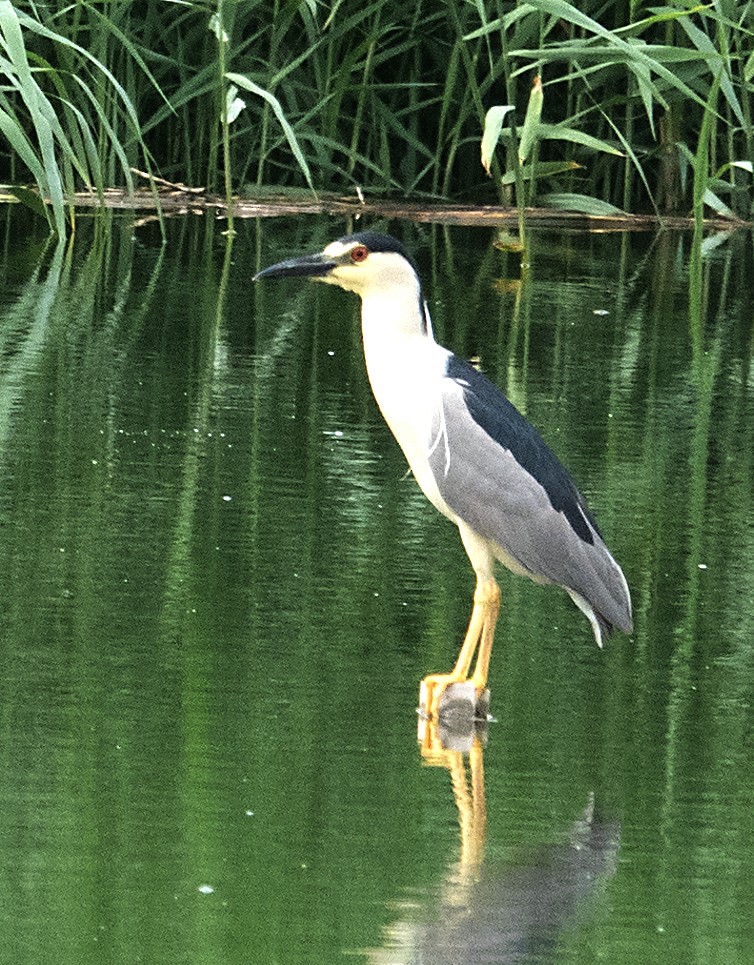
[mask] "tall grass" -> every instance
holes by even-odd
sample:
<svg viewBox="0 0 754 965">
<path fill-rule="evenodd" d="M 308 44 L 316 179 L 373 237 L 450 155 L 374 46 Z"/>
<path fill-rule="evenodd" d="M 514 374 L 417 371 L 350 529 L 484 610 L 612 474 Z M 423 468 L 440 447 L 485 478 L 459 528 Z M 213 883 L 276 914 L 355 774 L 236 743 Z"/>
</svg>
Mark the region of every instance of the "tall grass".
<svg viewBox="0 0 754 965">
<path fill-rule="evenodd" d="M 739 0 L 648 7 L 633 0 L 590 0 L 577 6 L 564 0 L 449 0 L 438 2 L 274 0 L 146 0 L 138 5 L 85 0 L 70 6 L 0 0 L 0 53 L 4 78 L 0 90 L 0 178 L 19 187 L 32 182 L 51 203 L 53 225 L 62 232 L 66 197 L 76 188 L 131 187 L 129 167 L 151 163 L 163 177 L 229 195 L 288 189 L 476 201 L 506 200 L 601 210 L 690 213 L 700 201 L 696 192 L 704 179 L 703 206 L 719 213 L 751 217 L 754 149 L 750 98 L 754 73 L 754 2 Z M 491 152 L 489 178 L 478 159 L 487 110 L 511 106 Z M 541 114 L 527 127 L 525 120 L 534 78 L 541 77 Z M 518 150 L 519 129 L 529 138 L 525 157 Z"/>
<path fill-rule="evenodd" d="M 3 82 L 0 88 L 0 129 L 8 144 L 4 155 L 6 179 L 15 185 L 21 199 L 42 209 L 59 235 L 65 231 L 65 197 L 79 185 L 101 193 L 109 184 L 120 183 L 131 189 L 130 165 L 141 140 L 139 117 L 125 86 L 132 66 L 137 65 L 147 78 L 150 73 L 128 37 L 114 21 L 106 19 L 98 9 L 70 8 L 66 16 L 65 33 L 57 29 L 55 14 L 41 19 L 33 14 L 49 10 L 31 7 L 29 13 L 14 7 L 8 0 L 0 0 L 0 62 Z M 24 190 L 22 170 L 31 175 L 42 197 L 50 201 L 49 209 Z M 83 22 L 88 14 L 98 30 L 86 31 Z"/>
</svg>

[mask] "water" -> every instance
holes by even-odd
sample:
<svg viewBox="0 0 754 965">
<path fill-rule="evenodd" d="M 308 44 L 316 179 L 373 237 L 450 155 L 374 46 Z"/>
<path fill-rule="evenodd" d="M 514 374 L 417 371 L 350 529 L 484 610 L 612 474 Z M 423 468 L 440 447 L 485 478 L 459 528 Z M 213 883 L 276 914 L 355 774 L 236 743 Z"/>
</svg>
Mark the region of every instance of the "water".
<svg viewBox="0 0 754 965">
<path fill-rule="evenodd" d="M 72 248 L 55 250 L 17 210 L 5 213 L 0 336 L 0 962 L 317 963 L 619 962 L 752 963 L 754 596 L 754 393 L 749 238 L 735 235 L 709 253 L 695 282 L 689 237 L 535 233 L 524 284 L 516 256 L 493 249 L 494 231 L 392 225 L 419 257 L 438 337 L 464 356 L 475 357 L 537 425 L 579 481 L 632 585 L 637 631 L 597 651 L 588 624 L 566 597 L 503 575 L 503 605 L 490 679 L 495 717 L 485 750 L 424 767 L 416 743 L 417 682 L 425 672 L 450 668 L 467 620 L 474 580 L 456 534 L 418 492 L 371 399 L 361 357 L 354 297 L 297 281 L 250 283 L 256 267 L 323 244 L 347 226 L 317 218 L 242 224 L 230 249 L 220 221 L 170 221 L 164 249 L 154 226 L 116 216 L 102 233 L 83 220 Z"/>
</svg>

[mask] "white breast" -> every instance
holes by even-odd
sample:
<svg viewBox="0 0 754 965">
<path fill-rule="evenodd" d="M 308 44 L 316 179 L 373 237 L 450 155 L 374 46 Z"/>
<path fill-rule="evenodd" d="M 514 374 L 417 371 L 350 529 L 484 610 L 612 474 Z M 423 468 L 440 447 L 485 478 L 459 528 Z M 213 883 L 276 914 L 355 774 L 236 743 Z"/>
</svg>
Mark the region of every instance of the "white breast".
<svg viewBox="0 0 754 965">
<path fill-rule="evenodd" d="M 408 305 L 387 305 L 384 299 L 376 300 L 364 299 L 362 309 L 362 331 L 367 372 L 374 395 L 382 414 L 407 458 L 413 474 L 427 497 L 439 511 L 455 521 L 455 516 L 441 497 L 429 466 L 428 453 L 433 446 L 443 445 L 445 441 L 441 434 L 432 439 L 433 427 L 442 408 L 442 391 L 448 352 L 421 330 L 415 301 Z"/>
</svg>

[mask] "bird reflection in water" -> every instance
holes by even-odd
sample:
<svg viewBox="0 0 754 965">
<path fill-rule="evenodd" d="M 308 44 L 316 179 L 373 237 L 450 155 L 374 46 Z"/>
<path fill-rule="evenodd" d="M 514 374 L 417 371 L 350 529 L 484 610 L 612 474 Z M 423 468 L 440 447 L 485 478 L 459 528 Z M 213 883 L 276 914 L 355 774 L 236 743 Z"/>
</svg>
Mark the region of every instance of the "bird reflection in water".
<svg viewBox="0 0 754 965">
<path fill-rule="evenodd" d="M 484 845 L 487 820 L 483 768 L 483 734 L 475 733 L 467 754 L 460 750 L 442 750 L 438 744 L 423 755 L 427 764 L 445 767 L 449 772 L 460 823 L 460 858 L 449 865 L 436 898 L 428 899 L 425 909 L 417 911 L 415 901 L 408 906 L 406 917 L 387 928 L 383 948 L 368 951 L 370 965 L 484 965 L 552 961 L 565 930 L 585 919 L 590 897 L 616 872 L 620 825 L 599 820 L 593 794 L 561 843 L 523 851 L 516 860 L 484 859 Z"/>
</svg>

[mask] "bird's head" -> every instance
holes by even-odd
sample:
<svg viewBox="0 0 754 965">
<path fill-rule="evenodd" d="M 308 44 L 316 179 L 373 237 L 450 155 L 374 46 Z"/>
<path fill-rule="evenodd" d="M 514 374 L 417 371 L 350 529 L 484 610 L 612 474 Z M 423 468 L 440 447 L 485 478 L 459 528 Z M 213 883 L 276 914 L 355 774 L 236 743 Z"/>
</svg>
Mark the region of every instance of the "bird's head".
<svg viewBox="0 0 754 965">
<path fill-rule="evenodd" d="M 335 285 L 364 297 L 384 295 L 392 291 L 416 293 L 415 298 L 421 299 L 420 283 L 414 261 L 399 241 L 389 235 L 370 232 L 361 232 L 338 239 L 329 244 L 320 252 L 286 260 L 261 270 L 253 279 L 298 276 Z"/>
</svg>

